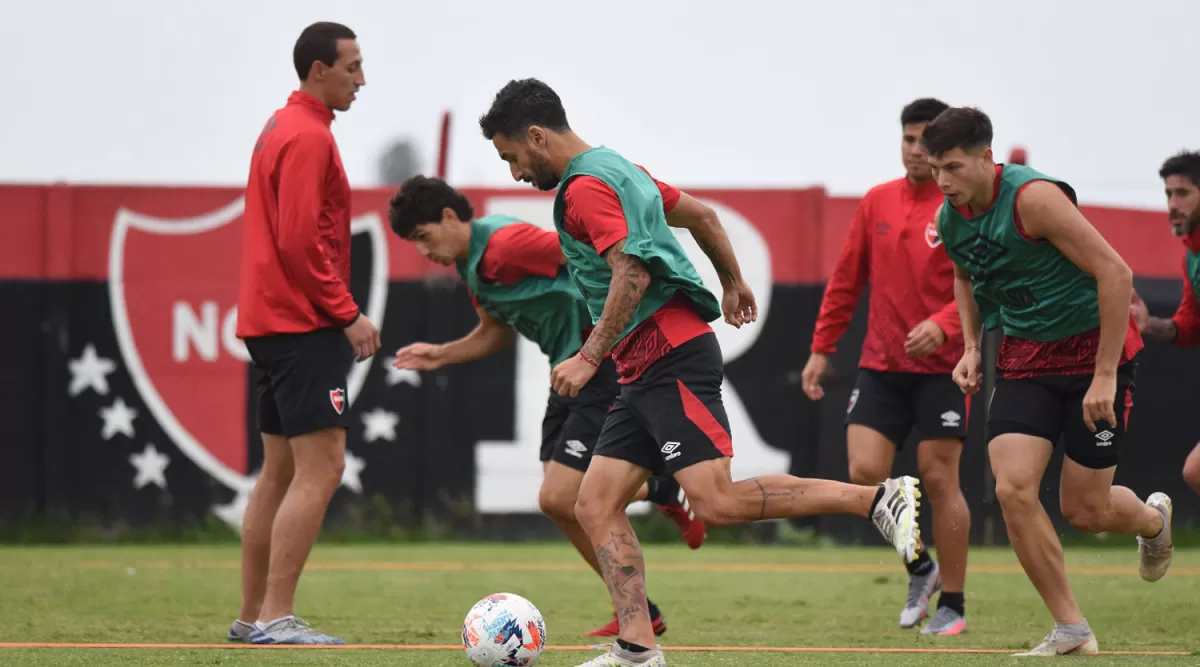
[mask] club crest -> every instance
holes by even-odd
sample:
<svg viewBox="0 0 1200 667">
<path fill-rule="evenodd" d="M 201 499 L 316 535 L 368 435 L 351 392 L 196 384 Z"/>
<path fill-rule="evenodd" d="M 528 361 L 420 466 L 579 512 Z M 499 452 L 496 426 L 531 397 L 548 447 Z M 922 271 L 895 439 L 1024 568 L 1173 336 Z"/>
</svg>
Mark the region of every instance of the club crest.
<svg viewBox="0 0 1200 667">
<path fill-rule="evenodd" d="M 243 197 L 220 208 L 193 218 L 159 218 L 120 208 L 116 214 L 109 249 L 109 295 L 117 342 L 131 378 L 147 408 L 181 452 L 220 483 L 242 496 L 252 489 L 255 481 L 249 466 L 248 424 L 253 420 L 249 356 L 243 343 L 235 336 L 242 224 Z M 369 256 L 356 255 L 356 261 L 371 265 L 365 313 L 374 322 L 383 322 L 388 286 L 387 240 L 380 215 L 370 213 L 354 218 L 351 233 L 368 237 Z M 348 375 L 345 388 L 332 391 L 329 398 L 340 414 L 362 389 L 372 364 L 356 364 Z"/>
</svg>

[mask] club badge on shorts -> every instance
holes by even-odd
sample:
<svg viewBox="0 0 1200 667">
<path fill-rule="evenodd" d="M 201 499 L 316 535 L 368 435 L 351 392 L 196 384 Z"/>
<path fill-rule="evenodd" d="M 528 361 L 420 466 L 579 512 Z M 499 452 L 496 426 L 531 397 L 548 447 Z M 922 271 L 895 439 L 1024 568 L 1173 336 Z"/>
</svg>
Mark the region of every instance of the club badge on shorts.
<svg viewBox="0 0 1200 667">
<path fill-rule="evenodd" d="M 330 400 L 332 405 L 338 414 L 342 414 L 345 406 L 345 393 L 343 389 L 338 388 L 330 391 Z"/>
</svg>

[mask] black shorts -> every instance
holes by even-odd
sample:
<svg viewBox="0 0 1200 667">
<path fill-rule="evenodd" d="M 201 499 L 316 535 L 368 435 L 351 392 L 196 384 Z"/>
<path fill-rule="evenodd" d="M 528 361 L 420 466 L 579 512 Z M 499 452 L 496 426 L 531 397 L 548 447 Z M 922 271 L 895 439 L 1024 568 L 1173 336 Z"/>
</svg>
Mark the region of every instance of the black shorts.
<svg viewBox="0 0 1200 667">
<path fill-rule="evenodd" d="M 861 369 L 847 408 L 845 423 L 865 426 L 881 433 L 900 449 L 914 429 L 920 441 L 940 439 L 965 439 L 967 434 L 967 412 L 966 397 L 950 375 L 889 372 Z"/>
<path fill-rule="evenodd" d="M 699 462 L 733 456 L 729 421 L 722 403 L 723 358 L 715 333 L 709 332 L 690 340 L 669 352 L 653 364 L 634 382 L 622 385 L 620 394 L 606 420 L 594 454 L 624 460 L 659 474 L 672 474 Z"/>
<path fill-rule="evenodd" d="M 258 375 L 257 384 L 258 403 L 257 420 L 260 432 L 290 438 L 331 427 L 347 427 L 350 408 L 346 387 L 347 377 L 354 362 L 354 354 L 342 329 L 321 329 L 303 334 L 285 334 L 248 338 L 244 341 Z"/>
<path fill-rule="evenodd" d="M 565 397 L 551 389 L 542 425 L 542 442 L 540 457 L 541 462 L 552 460 L 582 472 L 587 470 L 607 415 L 620 390 L 615 362 L 607 357 L 601 364 L 596 374 L 575 398 Z"/>
<path fill-rule="evenodd" d="M 1132 408 L 1136 364 L 1132 361 L 1118 368 L 1117 389 L 1114 410 L 1118 424 L 1097 423 L 1097 433 L 1092 433 L 1084 422 L 1082 403 L 1093 379 L 1093 375 L 1051 376 L 1014 379 L 998 378 L 990 402 L 987 430 L 987 441 L 1006 433 L 1019 433 L 1046 439 L 1056 446 L 1061 435 L 1065 445 L 1065 455 L 1082 466 L 1094 469 L 1104 469 L 1117 465 L 1128 419 Z"/>
</svg>

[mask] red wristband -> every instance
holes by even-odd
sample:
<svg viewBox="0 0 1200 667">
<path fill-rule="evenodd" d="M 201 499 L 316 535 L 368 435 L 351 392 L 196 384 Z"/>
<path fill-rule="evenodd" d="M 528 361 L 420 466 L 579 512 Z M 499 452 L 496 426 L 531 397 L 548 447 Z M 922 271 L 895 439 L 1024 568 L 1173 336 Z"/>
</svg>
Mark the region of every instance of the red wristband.
<svg viewBox="0 0 1200 667">
<path fill-rule="evenodd" d="M 594 359 L 589 355 L 581 348 L 577 354 L 584 360 L 595 367 L 598 368 L 600 364 L 597 360 Z"/>
</svg>

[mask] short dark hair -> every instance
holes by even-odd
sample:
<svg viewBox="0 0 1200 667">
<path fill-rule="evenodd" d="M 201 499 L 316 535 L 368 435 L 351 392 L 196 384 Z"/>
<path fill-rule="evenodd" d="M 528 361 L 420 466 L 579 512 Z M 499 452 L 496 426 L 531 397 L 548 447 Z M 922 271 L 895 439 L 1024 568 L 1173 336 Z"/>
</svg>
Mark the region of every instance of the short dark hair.
<svg viewBox="0 0 1200 667">
<path fill-rule="evenodd" d="M 954 107 L 943 111 L 926 126 L 921 140 L 931 156 L 939 156 L 955 148 L 966 150 L 974 150 L 990 146 L 993 139 L 993 129 L 989 117 L 982 111 L 976 108 L 962 107 Z"/>
<path fill-rule="evenodd" d="M 900 120 L 902 126 L 915 123 L 929 123 L 950 106 L 935 98 L 920 98 L 906 105 L 902 110 Z"/>
<path fill-rule="evenodd" d="M 441 222 L 443 209 L 450 208 L 463 222 L 470 222 L 474 216 L 474 211 L 467 197 L 449 185 L 443 179 L 418 175 L 407 179 L 389 201 L 388 217 L 392 228 L 396 234 L 405 239 L 410 238 L 418 225 Z"/>
<path fill-rule="evenodd" d="M 1163 164 L 1159 172 L 1160 178 L 1165 179 L 1169 176 L 1177 175 L 1185 177 L 1195 186 L 1200 187 L 1200 152 L 1184 150 L 1167 159 Z"/>
<path fill-rule="evenodd" d="M 306 81 L 314 63 L 319 61 L 330 67 L 337 61 L 337 42 L 344 39 L 354 40 L 358 37 L 348 26 L 332 22 L 317 22 L 306 27 L 295 43 L 293 51 L 293 60 L 296 71 L 301 81 Z"/>
<path fill-rule="evenodd" d="M 520 80 L 510 80 L 496 95 L 490 108 L 478 121 L 485 139 L 491 140 L 498 134 L 513 138 L 521 137 L 528 128 L 535 125 L 560 133 L 570 129 L 561 100 L 552 88 L 534 77 Z"/>
</svg>

